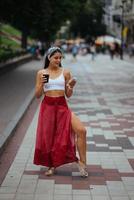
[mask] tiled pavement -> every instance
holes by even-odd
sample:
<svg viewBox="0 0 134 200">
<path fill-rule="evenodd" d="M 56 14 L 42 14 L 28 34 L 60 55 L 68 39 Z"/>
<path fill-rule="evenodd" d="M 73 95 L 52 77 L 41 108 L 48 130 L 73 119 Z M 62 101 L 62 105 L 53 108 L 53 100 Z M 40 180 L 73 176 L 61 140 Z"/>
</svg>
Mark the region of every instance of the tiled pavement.
<svg viewBox="0 0 134 200">
<path fill-rule="evenodd" d="M 32 165 L 35 139 L 35 133 L 38 114 L 38 109 L 28 129 L 22 144 L 4 180 L 0 188 L 0 200 L 75 200 L 134 200 L 134 66 L 128 62 L 115 59 L 112 62 L 108 56 L 99 55 L 93 63 L 89 56 L 82 57 L 78 57 L 76 62 L 72 62 L 70 56 L 66 56 L 66 60 L 63 61 L 64 65 L 71 68 L 72 72 L 79 79 L 73 96 L 68 101 L 71 108 L 80 118 L 84 123 L 87 129 L 87 141 L 88 145 L 87 157 L 87 161 L 89 173 L 89 177 L 84 179 L 79 177 L 79 174 L 75 164 L 69 164 L 58 168 L 56 172 L 55 176 L 49 178 L 44 175 L 45 168 L 44 167 Z"/>
</svg>

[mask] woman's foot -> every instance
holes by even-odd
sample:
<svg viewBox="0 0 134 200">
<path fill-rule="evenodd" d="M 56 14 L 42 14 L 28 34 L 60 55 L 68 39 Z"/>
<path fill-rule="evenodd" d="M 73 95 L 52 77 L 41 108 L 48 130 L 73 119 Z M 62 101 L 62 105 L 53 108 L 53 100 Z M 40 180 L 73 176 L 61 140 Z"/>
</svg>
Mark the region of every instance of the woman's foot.
<svg viewBox="0 0 134 200">
<path fill-rule="evenodd" d="M 54 175 L 55 171 L 55 168 L 54 167 L 50 167 L 45 173 L 46 176 L 50 176 Z"/>
<path fill-rule="evenodd" d="M 84 163 L 80 161 L 78 161 L 77 164 L 81 177 L 86 177 L 84 178 L 88 177 L 88 173 L 86 167 Z"/>
</svg>

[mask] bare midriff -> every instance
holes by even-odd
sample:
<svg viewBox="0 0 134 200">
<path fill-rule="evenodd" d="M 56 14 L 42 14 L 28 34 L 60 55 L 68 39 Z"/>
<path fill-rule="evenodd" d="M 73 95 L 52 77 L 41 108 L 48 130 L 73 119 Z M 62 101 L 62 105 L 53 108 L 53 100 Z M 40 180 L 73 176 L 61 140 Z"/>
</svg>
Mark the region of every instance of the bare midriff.
<svg viewBox="0 0 134 200">
<path fill-rule="evenodd" d="M 44 93 L 46 96 L 55 97 L 64 96 L 65 94 L 66 93 L 62 90 L 50 90 L 52 91 L 48 91 Z"/>
</svg>

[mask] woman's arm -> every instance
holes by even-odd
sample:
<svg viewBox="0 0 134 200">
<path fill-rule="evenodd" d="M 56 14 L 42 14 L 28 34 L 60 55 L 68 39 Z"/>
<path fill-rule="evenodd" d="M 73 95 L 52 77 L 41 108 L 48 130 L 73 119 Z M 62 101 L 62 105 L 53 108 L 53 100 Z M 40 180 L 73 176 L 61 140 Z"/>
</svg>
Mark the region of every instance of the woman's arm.
<svg viewBox="0 0 134 200">
<path fill-rule="evenodd" d="M 73 88 L 75 84 L 74 85 L 70 84 L 73 82 L 71 82 L 72 78 L 70 71 L 66 70 L 65 73 L 65 93 L 68 98 L 72 96 L 73 92 Z"/>
<path fill-rule="evenodd" d="M 43 92 L 43 77 L 42 76 L 43 74 L 41 70 L 37 72 L 36 79 L 35 91 L 35 95 L 38 99 L 39 98 L 42 96 Z"/>
</svg>

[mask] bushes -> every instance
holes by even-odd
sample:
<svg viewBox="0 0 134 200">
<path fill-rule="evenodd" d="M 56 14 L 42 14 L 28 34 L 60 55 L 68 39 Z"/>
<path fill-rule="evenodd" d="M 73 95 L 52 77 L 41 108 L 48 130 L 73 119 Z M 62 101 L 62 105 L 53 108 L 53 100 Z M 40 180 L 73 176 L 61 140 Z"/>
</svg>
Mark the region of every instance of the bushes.
<svg viewBox="0 0 134 200">
<path fill-rule="evenodd" d="M 21 56 L 22 55 L 26 53 L 26 50 L 21 49 L 21 32 L 16 29 L 10 25 L 6 24 L 2 24 L 1 22 L 0 27 L 1 25 L 0 29 L 1 27 L 0 34 L 0 63 L 3 62 L 7 61 L 15 57 Z"/>
<path fill-rule="evenodd" d="M 21 49 L 17 50 L 16 48 L 16 50 L 9 47 L 1 47 L 0 50 L 0 62 L 4 62 L 15 57 L 20 56 L 25 54 L 27 52 L 24 50 L 19 50 Z"/>
</svg>

